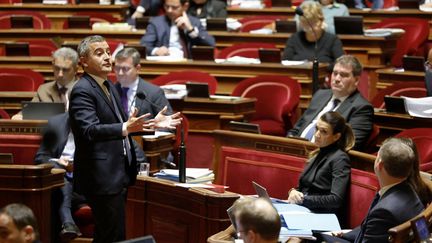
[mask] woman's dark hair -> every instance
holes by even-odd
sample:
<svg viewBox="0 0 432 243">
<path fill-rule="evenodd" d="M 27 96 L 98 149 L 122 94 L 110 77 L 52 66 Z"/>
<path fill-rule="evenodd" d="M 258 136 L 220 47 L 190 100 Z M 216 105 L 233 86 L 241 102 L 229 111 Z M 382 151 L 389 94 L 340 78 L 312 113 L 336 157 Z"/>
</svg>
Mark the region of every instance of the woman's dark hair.
<svg viewBox="0 0 432 243">
<path fill-rule="evenodd" d="M 324 121 L 325 123 L 329 124 L 332 129 L 334 134 L 340 133 L 341 135 L 338 141 L 337 140 L 338 146 L 339 148 L 345 151 L 349 150 L 354 146 L 355 142 L 355 137 L 353 132 L 352 129 L 349 124 L 347 124 L 345 120 L 338 112 L 331 111 L 323 114 L 320 118 L 320 120 Z"/>
</svg>

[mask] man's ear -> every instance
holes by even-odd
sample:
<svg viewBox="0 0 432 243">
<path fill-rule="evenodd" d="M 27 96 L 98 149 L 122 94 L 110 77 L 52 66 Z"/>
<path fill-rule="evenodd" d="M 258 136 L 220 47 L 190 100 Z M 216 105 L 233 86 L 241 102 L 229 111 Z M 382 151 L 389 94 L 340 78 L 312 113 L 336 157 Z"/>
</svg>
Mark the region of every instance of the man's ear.
<svg viewBox="0 0 432 243">
<path fill-rule="evenodd" d="M 80 57 L 80 62 L 83 67 L 88 67 L 87 61 L 85 57 Z"/>
<path fill-rule="evenodd" d="M 32 226 L 29 225 L 25 226 L 22 230 L 23 234 L 24 232 L 24 237 L 27 243 L 28 242 L 32 242 L 36 240 L 36 235 L 34 230 Z"/>
</svg>

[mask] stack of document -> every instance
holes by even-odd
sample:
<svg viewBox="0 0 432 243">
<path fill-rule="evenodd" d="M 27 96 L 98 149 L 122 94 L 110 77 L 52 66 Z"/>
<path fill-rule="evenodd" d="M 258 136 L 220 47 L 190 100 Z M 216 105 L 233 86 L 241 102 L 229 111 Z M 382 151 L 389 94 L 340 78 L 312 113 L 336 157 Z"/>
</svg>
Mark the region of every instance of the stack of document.
<svg viewBox="0 0 432 243">
<path fill-rule="evenodd" d="M 403 34 L 405 31 L 403 29 L 397 28 L 377 28 L 373 29 L 368 29 L 364 31 L 364 35 L 367 36 L 378 37 L 389 36 L 395 34 Z"/>
<path fill-rule="evenodd" d="M 184 84 L 168 84 L 170 85 L 165 85 L 161 86 L 161 87 L 164 92 L 167 99 L 183 99 L 187 94 L 186 85 Z"/>
<path fill-rule="evenodd" d="M 186 183 L 208 183 L 213 181 L 214 179 L 214 174 L 212 170 L 205 168 L 186 168 Z M 158 178 L 170 180 L 178 182 L 179 180 L 179 170 L 175 169 L 164 169 L 159 172 L 155 173 L 155 176 Z"/>
<path fill-rule="evenodd" d="M 312 231 L 337 231 L 341 230 L 338 220 L 335 214 L 319 214 L 313 213 L 308 209 L 302 206 L 297 205 L 293 204 L 285 204 L 275 203 L 273 204 L 280 215 L 282 222 L 282 226 L 280 234 L 279 239 L 285 239 L 289 237 L 296 237 L 306 239 L 315 240 Z"/>
<path fill-rule="evenodd" d="M 411 116 L 425 118 L 432 118 L 432 97 L 414 98 L 406 97 L 402 97 L 405 99 L 405 103 L 406 109 Z"/>
</svg>

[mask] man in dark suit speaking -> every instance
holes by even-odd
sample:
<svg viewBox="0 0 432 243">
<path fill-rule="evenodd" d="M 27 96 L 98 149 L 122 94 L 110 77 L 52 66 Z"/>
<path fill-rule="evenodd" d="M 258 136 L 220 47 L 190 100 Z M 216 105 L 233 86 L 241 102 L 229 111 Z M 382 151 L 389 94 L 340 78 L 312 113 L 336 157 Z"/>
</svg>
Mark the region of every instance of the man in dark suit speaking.
<svg viewBox="0 0 432 243">
<path fill-rule="evenodd" d="M 322 89 L 317 91 L 312 98 L 308 108 L 292 129 L 288 132 L 288 136 L 296 136 L 305 138 L 313 142 L 316 123 L 319 117 L 327 111 L 335 111 L 341 114 L 352 127 L 356 140 L 354 149 L 358 150 L 362 148 L 369 137 L 373 127 L 373 115 L 374 113 L 372 105 L 361 95 L 357 88 L 362 70 L 360 62 L 354 56 L 344 55 L 337 59 L 331 76 L 331 89 Z"/>
<path fill-rule="evenodd" d="M 74 174 L 74 190 L 86 197 L 92 209 L 95 222 L 94 242 L 100 242 L 104 243 L 125 240 L 125 206 L 127 187 L 135 182 L 137 173 L 136 156 L 132 145 L 131 133 L 146 131 L 161 127 L 172 129 L 181 122 L 178 113 L 168 116 L 159 113 L 155 119 L 145 120 L 149 113 L 136 118 L 136 108 L 128 120 L 121 107 L 120 98 L 112 83 L 106 79 L 112 68 L 110 48 L 105 39 L 100 36 L 90 36 L 83 39 L 78 46 L 78 53 L 84 70 L 84 74 L 74 87 L 71 94 L 69 111 L 71 128 L 75 139 Z"/>
</svg>

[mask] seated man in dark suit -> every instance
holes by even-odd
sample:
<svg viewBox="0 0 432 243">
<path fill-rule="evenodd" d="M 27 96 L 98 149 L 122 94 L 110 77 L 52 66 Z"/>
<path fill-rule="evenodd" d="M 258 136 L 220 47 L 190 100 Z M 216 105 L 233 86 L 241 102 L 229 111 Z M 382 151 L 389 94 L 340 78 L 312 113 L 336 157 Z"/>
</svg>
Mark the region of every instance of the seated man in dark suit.
<svg viewBox="0 0 432 243">
<path fill-rule="evenodd" d="M 215 41 L 214 37 L 210 36 L 207 31 L 203 27 L 199 19 L 195 17 L 191 16 L 186 13 L 189 3 L 187 0 L 165 0 L 164 5 L 165 15 L 151 18 L 147 28 L 145 34 L 141 39 L 141 45 L 146 46 L 147 55 L 160 56 L 173 56 L 190 58 L 191 48 L 194 45 L 215 46 Z"/>
<path fill-rule="evenodd" d="M 152 114 L 148 117 L 152 120 L 159 112 L 162 108 L 167 107 L 166 113 L 173 114 L 172 109 L 161 88 L 139 77 L 139 72 L 141 68 L 140 61 L 140 54 L 135 48 L 125 48 L 118 52 L 115 58 L 115 65 L 114 69 L 118 83 L 116 83 L 116 88 L 118 89 L 121 99 L 123 108 L 126 114 L 130 115 L 132 106 L 137 107 L 138 111 L 137 117 L 147 113 Z M 141 95 L 137 95 L 137 93 L 141 93 L 145 95 L 145 100 Z"/>
<path fill-rule="evenodd" d="M 359 61 L 354 56 L 344 55 L 337 59 L 331 76 L 331 89 L 321 89 L 316 92 L 313 97 L 308 108 L 294 126 L 288 133 L 288 136 L 298 136 L 313 141 L 317 120 L 323 114 L 328 111 L 336 111 L 341 114 L 353 129 L 356 141 L 353 149 L 361 150 L 365 143 L 368 139 L 373 127 L 373 117 L 374 111 L 372 106 L 360 93 L 357 89 L 362 71 L 362 67 Z"/>
<path fill-rule="evenodd" d="M 69 117 L 67 112 L 52 117 L 48 120 L 48 124 L 44 132 L 42 143 L 35 157 L 35 164 L 48 163 L 53 164 L 54 168 L 61 168 L 66 170 L 64 178 L 65 185 L 61 188 L 62 198 L 59 210 L 59 213 L 62 225 L 62 229 L 60 235 L 63 241 L 71 240 L 81 235 L 79 228 L 77 227 L 71 214 L 73 210 L 78 209 L 80 205 L 86 203 L 85 197 L 73 191 L 72 185 L 73 183 L 73 162 L 75 147 L 74 138 L 70 128 Z M 146 159 L 143 151 L 134 144 L 138 162 L 144 162 Z"/>
<path fill-rule="evenodd" d="M 369 209 L 368 213 L 360 226 L 345 234 L 338 232 L 334 234 L 350 242 L 387 242 L 389 237 L 388 230 L 393 227 L 413 218 L 424 210 L 424 206 L 416 193 L 412 188 L 407 180 L 408 177 L 416 160 L 414 151 L 405 143 L 398 138 L 392 138 L 385 141 L 379 151 L 375 162 L 374 169 L 380 185 L 380 190 L 375 197 Z M 346 242 L 341 239 L 329 236 L 324 236 L 326 242 Z"/>
</svg>

